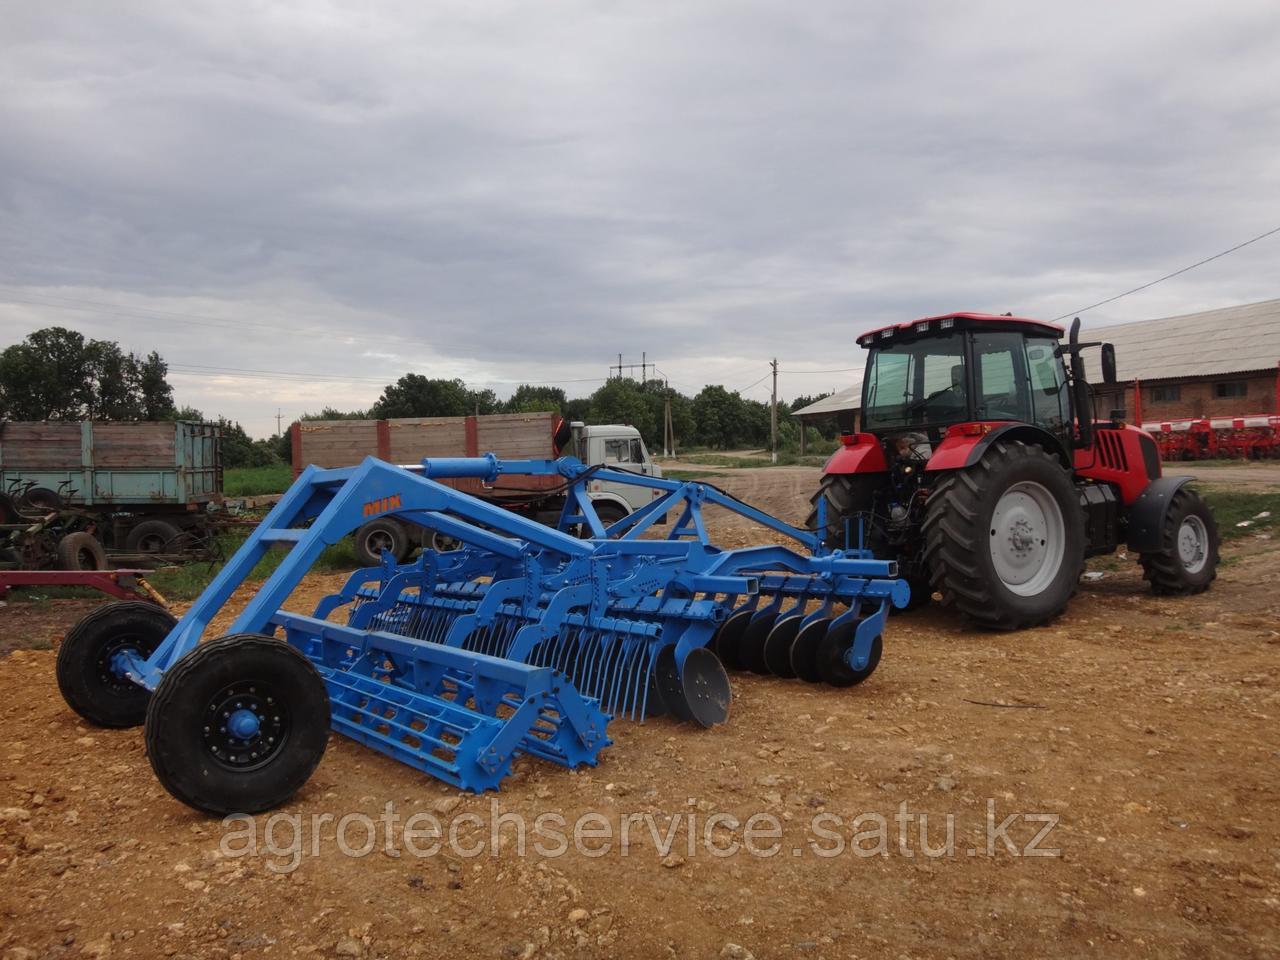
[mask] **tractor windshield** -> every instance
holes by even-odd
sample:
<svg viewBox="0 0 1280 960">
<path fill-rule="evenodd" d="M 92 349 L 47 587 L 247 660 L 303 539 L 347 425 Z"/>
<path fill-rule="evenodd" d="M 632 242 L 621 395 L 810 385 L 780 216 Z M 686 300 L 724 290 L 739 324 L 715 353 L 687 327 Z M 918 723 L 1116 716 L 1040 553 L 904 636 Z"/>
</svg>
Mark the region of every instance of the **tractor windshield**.
<svg viewBox="0 0 1280 960">
<path fill-rule="evenodd" d="M 869 430 L 963 421 L 968 408 L 966 392 L 964 340 L 958 337 L 932 338 L 874 348 L 868 365 L 863 398 L 863 429 Z"/>
</svg>

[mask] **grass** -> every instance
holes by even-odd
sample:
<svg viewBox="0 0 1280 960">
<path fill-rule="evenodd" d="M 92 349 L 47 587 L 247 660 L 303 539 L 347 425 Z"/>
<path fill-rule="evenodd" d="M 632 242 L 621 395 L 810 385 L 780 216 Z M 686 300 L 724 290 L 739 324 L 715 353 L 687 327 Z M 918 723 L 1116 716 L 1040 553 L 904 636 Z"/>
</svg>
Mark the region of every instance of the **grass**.
<svg viewBox="0 0 1280 960">
<path fill-rule="evenodd" d="M 1275 533 L 1280 515 L 1280 492 L 1242 491 L 1232 487 L 1200 485 L 1199 489 L 1214 511 L 1222 540 L 1229 540 L 1258 533 Z M 1255 519 L 1262 512 L 1270 512 L 1271 517 Z M 1236 525 L 1243 521 L 1251 521 L 1244 528 Z"/>
<path fill-rule="evenodd" d="M 233 468 L 224 470 L 224 494 L 230 498 L 283 493 L 292 482 L 292 468 L 287 464 L 274 464 L 269 466 Z"/>
</svg>

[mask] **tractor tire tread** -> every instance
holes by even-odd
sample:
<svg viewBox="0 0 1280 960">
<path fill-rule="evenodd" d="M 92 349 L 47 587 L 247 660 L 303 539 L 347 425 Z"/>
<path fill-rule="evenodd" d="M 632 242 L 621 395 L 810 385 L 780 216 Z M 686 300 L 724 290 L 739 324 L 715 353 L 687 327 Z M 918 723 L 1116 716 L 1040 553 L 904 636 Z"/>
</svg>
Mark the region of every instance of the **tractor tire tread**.
<svg viewBox="0 0 1280 960">
<path fill-rule="evenodd" d="M 1215 519 L 1211 507 L 1194 491 L 1182 486 L 1174 494 L 1165 513 L 1161 534 L 1162 551 L 1139 554 L 1143 578 L 1149 582 L 1154 594 L 1164 596 L 1188 595 L 1204 592 L 1216 577 L 1220 542 Z M 1194 511 L 1205 521 L 1210 540 L 1210 554 L 1207 565 L 1207 576 L 1190 580 L 1178 557 L 1176 541 L 1178 530 L 1184 516 Z"/>
</svg>

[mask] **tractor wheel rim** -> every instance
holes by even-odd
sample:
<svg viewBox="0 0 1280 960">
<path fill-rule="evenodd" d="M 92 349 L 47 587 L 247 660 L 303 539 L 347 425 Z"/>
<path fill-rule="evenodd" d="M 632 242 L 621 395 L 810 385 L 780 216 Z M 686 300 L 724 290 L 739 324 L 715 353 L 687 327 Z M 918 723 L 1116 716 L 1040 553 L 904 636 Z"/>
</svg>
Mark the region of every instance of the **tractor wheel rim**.
<svg viewBox="0 0 1280 960">
<path fill-rule="evenodd" d="M 1022 481 L 1012 485 L 1003 493 L 996 505 L 990 524 L 990 551 L 996 574 L 1007 589 L 1016 595 L 1030 597 L 1039 595 L 1051 585 L 1062 567 L 1065 548 L 1065 525 L 1062 512 L 1056 500 L 1047 488 L 1033 481 Z"/>
<path fill-rule="evenodd" d="M 1192 514 L 1183 519 L 1179 529 L 1177 540 L 1178 557 L 1187 573 L 1198 573 L 1205 567 L 1208 555 L 1208 538 L 1207 529 L 1202 519 Z"/>
</svg>

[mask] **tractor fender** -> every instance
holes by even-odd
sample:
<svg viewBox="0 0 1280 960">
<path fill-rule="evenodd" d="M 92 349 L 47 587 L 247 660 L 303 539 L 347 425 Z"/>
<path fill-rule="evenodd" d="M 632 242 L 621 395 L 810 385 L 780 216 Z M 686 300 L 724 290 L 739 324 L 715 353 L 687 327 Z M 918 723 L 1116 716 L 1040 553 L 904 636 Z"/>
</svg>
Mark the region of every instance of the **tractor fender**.
<svg viewBox="0 0 1280 960">
<path fill-rule="evenodd" d="M 840 475 L 885 472 L 889 469 L 880 441 L 873 434 L 865 433 L 841 435 L 841 446 L 829 459 L 823 469 L 824 475 L 836 474 Z"/>
<path fill-rule="evenodd" d="M 935 471 L 967 468 L 977 463 L 991 444 L 998 440 L 1017 441 L 1027 444 L 1037 444 L 1058 458 L 1069 471 L 1072 467 L 1070 456 L 1059 438 L 1043 428 L 1027 423 L 995 422 L 981 422 L 954 425 L 947 430 L 941 443 L 934 449 L 925 471 Z"/>
<path fill-rule="evenodd" d="M 1170 502 L 1177 490 L 1195 478 L 1185 476 L 1157 478 L 1151 482 L 1127 509 L 1127 545 L 1129 550 L 1141 553 L 1159 551 L 1162 546 L 1161 537 L 1164 519 Z"/>
</svg>

